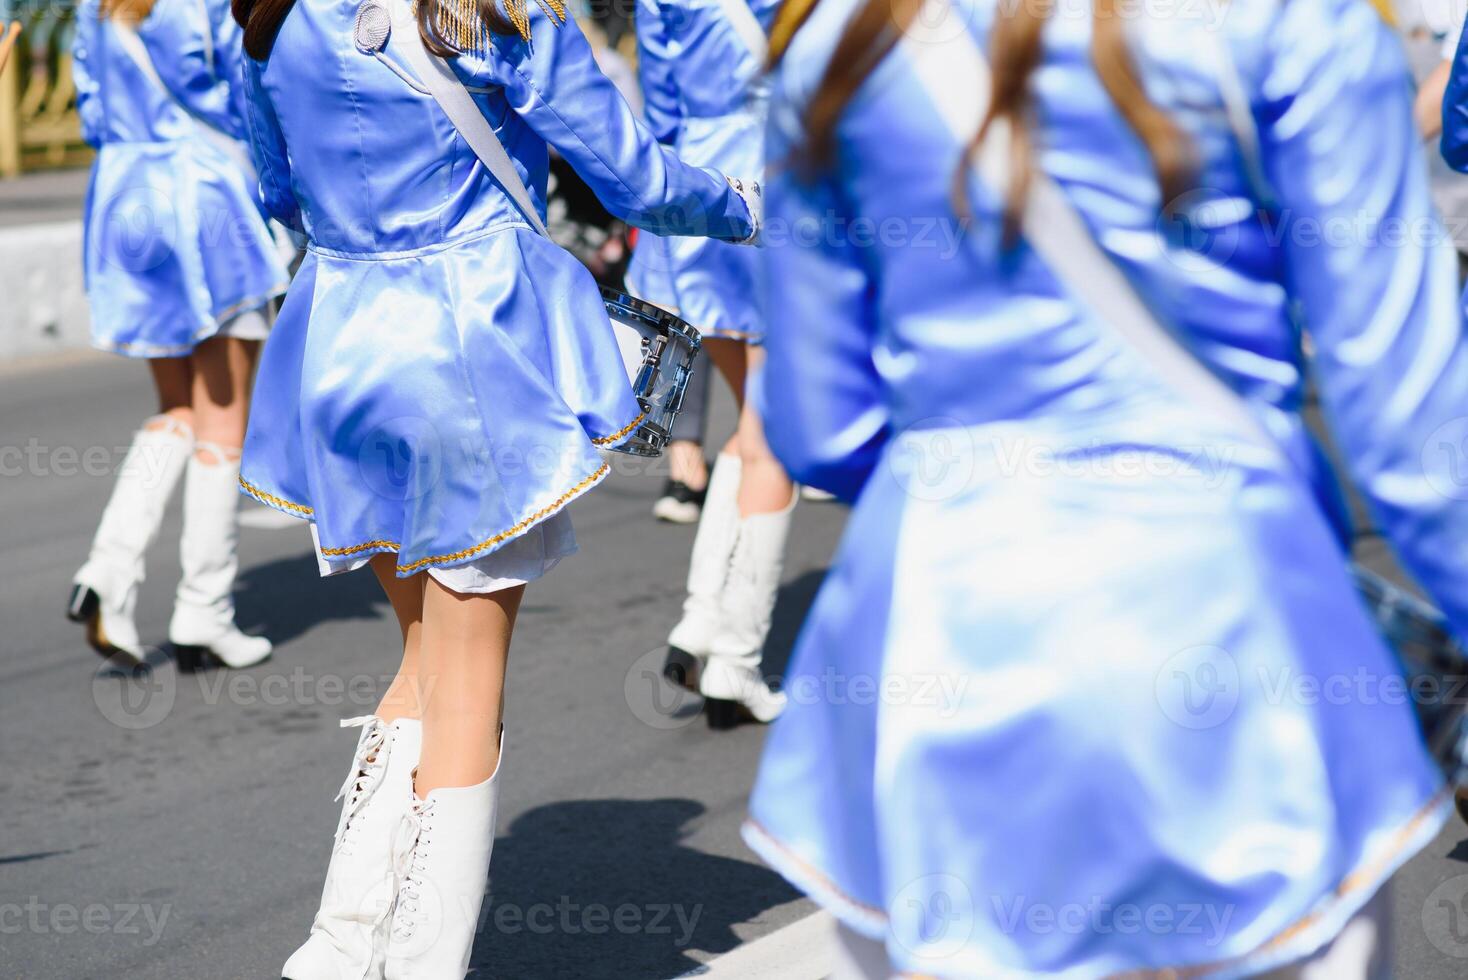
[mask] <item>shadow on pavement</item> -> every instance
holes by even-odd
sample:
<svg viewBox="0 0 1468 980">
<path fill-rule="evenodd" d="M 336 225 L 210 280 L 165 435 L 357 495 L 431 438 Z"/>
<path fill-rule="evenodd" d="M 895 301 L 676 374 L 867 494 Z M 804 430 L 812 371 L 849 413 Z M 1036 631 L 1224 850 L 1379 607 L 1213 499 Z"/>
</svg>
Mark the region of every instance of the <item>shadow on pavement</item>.
<svg viewBox="0 0 1468 980">
<path fill-rule="evenodd" d="M 796 641 L 825 576 L 825 570 L 812 570 L 781 587 L 773 613 L 771 630 L 765 645 L 763 668 L 766 675 L 783 677 L 786 673 Z"/>
<path fill-rule="evenodd" d="M 319 575 L 314 552 L 272 561 L 243 570 L 237 580 L 235 594 L 237 624 L 245 631 L 266 636 L 278 647 L 322 623 L 337 620 L 375 620 L 391 614 L 387 601 L 372 572 L 366 569 L 322 579 Z"/>
<path fill-rule="evenodd" d="M 709 855 L 683 845 L 686 824 L 704 813 L 704 804 L 689 799 L 565 801 L 524 812 L 496 842 L 490 874 L 490 890 L 475 947 L 471 976 L 501 980 L 667 978 L 682 975 L 699 965 L 686 951 L 727 952 L 740 943 L 730 927 L 800 897 L 784 880 L 755 861 Z"/>
</svg>

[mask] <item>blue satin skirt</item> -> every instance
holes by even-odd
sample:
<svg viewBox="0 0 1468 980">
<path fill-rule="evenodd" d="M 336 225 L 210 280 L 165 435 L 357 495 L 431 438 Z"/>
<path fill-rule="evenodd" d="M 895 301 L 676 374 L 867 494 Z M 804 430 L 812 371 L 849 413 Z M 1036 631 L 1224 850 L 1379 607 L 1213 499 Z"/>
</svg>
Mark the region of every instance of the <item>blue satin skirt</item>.
<svg viewBox="0 0 1468 980">
<path fill-rule="evenodd" d="M 554 514 L 608 475 L 599 451 L 627 440 L 640 415 L 601 297 L 588 272 L 568 253 L 522 226 L 503 226 L 470 239 L 403 252 L 359 256 L 312 247 L 293 283 L 262 357 L 243 457 L 241 483 L 245 492 L 285 512 L 314 521 L 325 558 L 347 560 L 380 552 L 396 552 L 398 575 L 468 563 L 491 553 Z"/>
<path fill-rule="evenodd" d="M 642 232 L 626 275 L 629 290 L 640 298 L 675 311 L 705 336 L 759 343 L 764 333 L 756 288 L 758 255 L 754 249 L 708 238 L 662 237 Z M 691 165 L 717 168 L 722 173 L 748 180 L 763 180 L 763 111 L 754 110 L 720 117 L 686 119 L 678 141 L 678 156 Z"/>
<path fill-rule="evenodd" d="M 257 308 L 285 291 L 288 277 L 248 180 L 235 163 L 201 138 L 164 142 L 103 144 L 94 164 L 84 214 L 84 265 L 94 347 L 136 357 L 183 357 L 237 313 Z"/>
<path fill-rule="evenodd" d="M 856 505 L 838 555 L 804 628 L 785 682 L 789 706 L 768 737 L 745 838 L 767 861 L 855 929 L 884 942 L 894 963 L 913 974 L 950 978 L 1045 976 L 1089 978 L 1131 971 L 1210 966 L 1209 976 L 1245 976 L 1302 957 L 1330 939 L 1404 861 L 1436 835 L 1450 803 L 1423 744 L 1395 662 L 1355 595 L 1334 535 L 1304 488 L 1222 434 L 1195 431 L 1189 419 L 1161 407 L 1117 423 L 996 425 L 910 431 L 891 445 Z"/>
</svg>

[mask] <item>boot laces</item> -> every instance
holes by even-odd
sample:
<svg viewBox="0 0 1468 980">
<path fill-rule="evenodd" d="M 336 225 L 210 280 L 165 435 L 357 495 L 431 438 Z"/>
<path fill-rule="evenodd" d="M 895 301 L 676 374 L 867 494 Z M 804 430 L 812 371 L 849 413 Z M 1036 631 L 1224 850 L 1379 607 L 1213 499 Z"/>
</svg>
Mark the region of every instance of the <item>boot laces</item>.
<svg viewBox="0 0 1468 980">
<path fill-rule="evenodd" d="M 389 728 L 374 716 L 364 716 L 341 721 L 341 727 L 359 727 L 363 729 L 348 776 L 335 797 L 336 801 L 346 800 L 337 834 L 337 848 L 349 852 L 356 836 L 354 832 L 360 828 L 360 821 L 356 819 L 383 781 L 387 766 Z"/>
<path fill-rule="evenodd" d="M 394 848 L 395 871 L 399 880 L 391 936 L 397 942 L 405 942 L 411 938 L 420 917 L 421 902 L 427 874 L 428 849 L 431 844 L 432 820 L 436 801 L 414 798 L 400 826 Z"/>
</svg>

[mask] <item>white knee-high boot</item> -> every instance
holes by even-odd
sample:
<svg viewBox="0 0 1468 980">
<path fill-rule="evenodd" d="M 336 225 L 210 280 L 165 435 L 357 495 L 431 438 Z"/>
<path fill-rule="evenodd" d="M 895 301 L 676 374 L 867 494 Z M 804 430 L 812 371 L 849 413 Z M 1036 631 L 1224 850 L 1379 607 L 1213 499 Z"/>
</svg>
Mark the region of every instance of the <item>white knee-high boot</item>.
<svg viewBox="0 0 1468 980">
<path fill-rule="evenodd" d="M 727 578 L 739 520 L 737 499 L 742 473 L 742 462 L 737 455 L 720 453 L 712 470 L 691 556 L 682 617 L 668 637 L 669 653 L 663 672 L 669 680 L 696 691 L 701 664 L 708 655 L 720 625 L 720 602 Z"/>
<path fill-rule="evenodd" d="M 706 700 L 706 714 L 711 727 L 724 728 L 733 726 L 742 717 L 761 722 L 771 722 L 784 710 L 785 694 L 771 690 L 761 670 L 763 647 L 768 635 L 781 578 L 785 548 L 791 517 L 800 495 L 796 487 L 787 506 L 779 511 L 748 516 L 739 521 L 728 577 L 722 596 L 719 627 L 700 678 L 699 690 Z"/>
<path fill-rule="evenodd" d="M 468 969 L 486 886 L 494 839 L 498 794 L 498 778 L 503 759 L 502 738 L 500 762 L 491 778 L 474 786 L 435 789 L 421 799 L 415 797 L 404 823 L 400 852 L 407 870 L 400 879 L 384 980 L 463 980 Z"/>
<path fill-rule="evenodd" d="M 67 617 L 87 624 L 89 642 L 102 656 L 118 656 L 137 665 L 144 659 L 134 619 L 138 589 L 145 577 L 145 552 L 158 533 L 167 504 L 177 486 L 193 450 L 194 438 L 188 427 L 167 416 L 156 416 L 134 435 L 94 537 L 88 559 L 74 577 Z M 145 426 L 162 421 L 162 428 L 150 429 Z"/>
<path fill-rule="evenodd" d="M 247 667 L 265 660 L 273 650 L 269 639 L 245 635 L 235 625 L 232 591 L 238 567 L 237 546 L 240 463 L 229 457 L 239 451 L 202 443 L 198 445 L 214 454 L 214 462 L 203 462 L 195 456 L 189 459 L 184 499 L 184 519 L 180 550 L 182 573 L 168 634 L 181 669 L 196 669 L 207 656 L 231 668 Z"/>
<path fill-rule="evenodd" d="M 285 980 L 380 980 L 384 971 L 396 885 L 393 858 L 393 842 L 412 800 L 412 777 L 421 749 L 421 722 L 402 718 L 388 726 L 374 716 L 342 721 L 343 727 L 363 726 L 347 780 L 337 797 L 344 801 L 320 904 L 307 942 L 294 953 L 281 970 Z"/>
</svg>

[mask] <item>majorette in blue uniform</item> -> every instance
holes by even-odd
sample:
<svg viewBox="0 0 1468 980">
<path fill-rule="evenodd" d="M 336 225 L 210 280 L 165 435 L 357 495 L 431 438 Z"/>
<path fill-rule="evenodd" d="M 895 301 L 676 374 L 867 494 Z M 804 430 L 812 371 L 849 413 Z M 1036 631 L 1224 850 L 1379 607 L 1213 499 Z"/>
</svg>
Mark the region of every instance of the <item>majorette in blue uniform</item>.
<svg viewBox="0 0 1468 980">
<path fill-rule="evenodd" d="M 84 0 L 78 10 L 73 62 L 83 138 L 98 151 L 86 200 L 84 258 L 94 346 L 134 357 L 181 357 L 244 312 L 255 310 L 285 291 L 287 276 L 257 200 L 253 174 L 248 173 L 242 98 L 240 31 L 230 16 L 228 0 L 160 0 L 136 28 L 153 73 L 128 54 L 115 21 L 99 16 L 98 0 Z"/>
<path fill-rule="evenodd" d="M 885 972 L 948 978 L 1131 975 L 1163 969 L 1218 978 L 1254 974 L 1319 951 L 1442 826 L 1448 795 L 1422 740 L 1398 665 L 1355 593 L 1329 513 L 1334 486 L 1301 418 L 1305 365 L 1292 310 L 1297 304 L 1317 351 L 1311 370 L 1344 461 L 1389 543 L 1462 634 L 1468 630 L 1468 494 L 1462 466 L 1468 361 L 1453 249 L 1431 206 L 1400 42 L 1368 6 L 1345 0 L 1241 0 L 1220 25 L 1166 17 L 1130 25 L 1131 51 L 1150 96 L 1179 124 L 1198 154 L 1197 192 L 1166 222 L 1151 160 L 1096 78 L 1089 16 L 1055 17 L 1045 26 L 1042 61 L 1032 78 L 1034 155 L 1153 311 L 1246 400 L 1291 458 L 1288 465 L 1213 421 L 1072 294 L 1026 240 L 1004 245 L 1001 192 L 970 179 L 971 226 L 958 224 L 951 191 L 965 149 L 918 78 L 923 44 L 901 42 L 864 80 L 835 129 L 835 163 L 810 179 L 791 169 L 771 174 L 766 200 L 771 227 L 849 228 L 858 217 L 891 235 L 792 235 L 765 254 L 771 311 L 765 417 L 771 445 L 796 477 L 856 501 L 840 550 L 806 623 L 785 682 L 790 705 L 768 737 L 746 837 L 767 860 L 855 931 L 885 944 Z M 804 113 L 858 0 L 821 0 L 785 52 L 774 82 L 770 158 L 805 146 Z M 989 49 L 996 4 L 965 0 L 920 15 Z M 1224 79 L 1236 79 L 1259 143 L 1251 156 L 1229 122 Z M 1275 200 L 1262 201 L 1249 159 L 1258 159 Z"/>
<path fill-rule="evenodd" d="M 94 346 L 133 358 L 182 359 L 216 337 L 258 342 L 268 334 L 271 301 L 285 291 L 288 275 L 259 204 L 244 135 L 240 32 L 226 0 L 162 0 L 144 5 L 83 0 L 76 14 L 73 66 L 83 139 L 98 150 L 85 203 L 83 262 Z M 180 554 L 182 574 L 168 634 L 182 666 L 208 653 L 230 666 L 247 666 L 270 655 L 270 642 L 237 630 L 231 594 L 236 568 L 238 433 L 217 444 L 248 402 L 247 371 L 235 357 L 210 355 L 205 363 L 156 365 L 154 371 L 165 413 L 143 423 L 120 470 L 86 562 L 76 574 L 68 615 L 87 624 L 89 640 L 98 651 L 136 664 L 145 656 L 133 616 L 147 549 L 160 527 L 168 500 L 187 472 Z M 191 393 L 207 385 L 222 423 L 213 419 L 196 456 Z"/>
<path fill-rule="evenodd" d="M 297 0 L 272 32 L 274 45 L 244 68 L 263 194 L 271 214 L 305 234 L 309 246 L 263 358 L 240 484 L 249 495 L 312 523 L 324 573 L 348 569 L 387 553 L 399 579 L 425 574 L 454 593 L 497 593 L 537 578 L 575 546 L 565 507 L 610 472 L 600 453 L 630 438 L 641 417 L 604 304 L 589 271 L 527 221 L 530 208 L 543 220 L 549 148 L 554 145 L 614 215 L 653 232 L 710 234 L 733 241 L 753 239 L 758 222 L 726 176 L 686 165 L 651 136 L 597 66 L 585 37 L 556 1 L 496 4 L 510 23 L 491 34 L 476 3 Z M 413 716 L 366 718 L 344 797 L 340 828 L 311 936 L 288 960 L 282 975 L 298 980 L 346 976 L 461 978 L 469 965 L 493 842 L 500 754 L 482 782 L 421 790 L 412 774 L 427 757 L 429 705 Z M 430 90 L 434 80 L 465 86 L 532 197 L 526 212 L 494 177 Z M 428 60 L 419 14 L 456 50 L 440 65 Z M 454 685 L 461 675 L 449 670 L 408 683 Z M 480 675 L 474 690 L 497 702 L 504 693 Z M 498 705 L 487 702 L 461 721 L 497 718 Z M 495 598 L 461 598 L 462 608 L 494 604 Z M 424 600 L 424 635 L 438 616 Z M 486 636 L 483 657 L 506 654 Z"/>
<path fill-rule="evenodd" d="M 745 716 L 766 723 L 778 715 L 783 700 L 763 676 L 763 652 L 778 591 L 795 492 L 779 478 L 791 502 L 771 512 L 743 514 L 739 508 L 745 457 L 770 462 L 762 437 L 741 411 L 740 429 L 713 465 L 691 555 L 683 613 L 669 635 L 668 676 L 703 694 L 710 723 L 723 726 Z M 659 139 L 676 148 L 683 158 L 734 173 L 763 175 L 768 88 L 765 80 L 766 34 L 779 5 L 777 0 L 638 0 L 635 19 L 646 118 Z M 758 298 L 761 286 L 756 254 L 702 238 L 640 237 L 626 277 L 633 292 L 677 312 L 711 339 L 759 344 L 765 329 Z M 711 346 L 703 364 L 714 363 L 737 384 L 757 372 L 758 356 L 743 348 L 722 354 Z M 751 467 L 765 481 L 779 467 Z M 770 496 L 762 486 L 745 498 Z M 742 408 L 745 392 L 735 392 Z"/>
<path fill-rule="evenodd" d="M 353 42 L 354 8 L 302 0 L 287 18 L 268 61 L 244 67 L 263 193 L 271 214 L 308 236 L 308 250 L 263 356 L 241 481 L 246 492 L 280 510 L 313 521 L 326 567 L 351 567 L 377 552 L 396 552 L 399 576 L 430 569 L 471 591 L 487 591 L 503 580 L 528 581 L 575 546 L 567 526 L 539 527 L 610 472 L 599 453 L 627 438 L 640 416 L 601 298 L 590 275 L 570 254 L 536 234 L 396 54 L 397 37 L 370 54 Z M 626 103 L 597 68 L 581 31 L 531 4 L 535 41 L 507 37 L 452 62 L 477 99 L 543 212 L 549 145 L 554 145 L 619 218 L 658 233 L 700 232 L 735 241 L 753 233 L 749 209 L 723 176 L 684 164 L 637 123 Z M 445 571 L 484 559 L 535 530 L 536 536 L 504 555 L 513 565 L 486 576 Z M 298 86 L 299 74 L 331 71 L 337 84 Z"/>
</svg>

